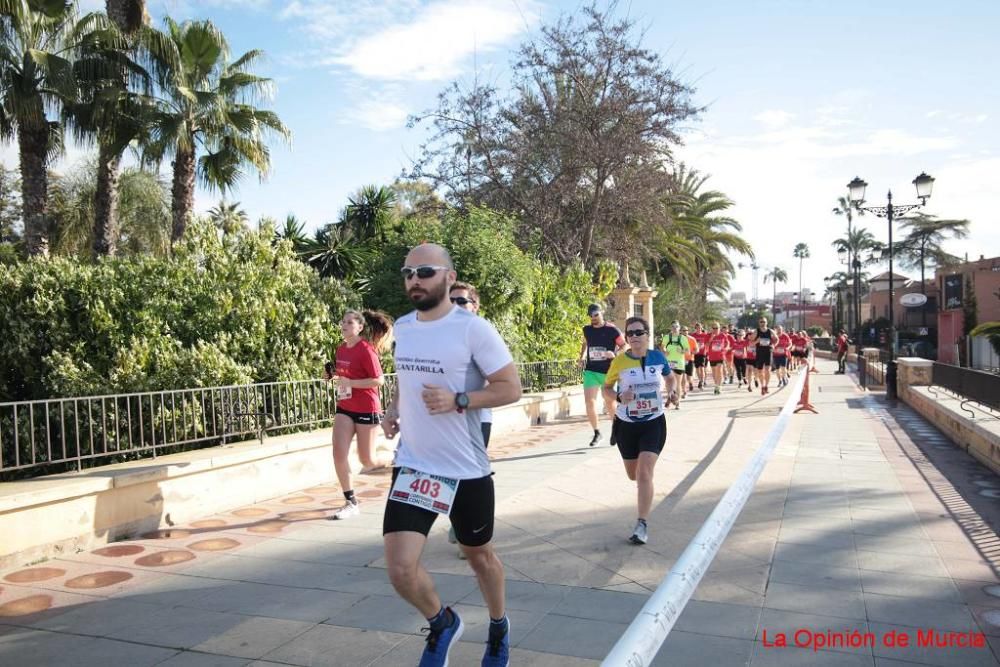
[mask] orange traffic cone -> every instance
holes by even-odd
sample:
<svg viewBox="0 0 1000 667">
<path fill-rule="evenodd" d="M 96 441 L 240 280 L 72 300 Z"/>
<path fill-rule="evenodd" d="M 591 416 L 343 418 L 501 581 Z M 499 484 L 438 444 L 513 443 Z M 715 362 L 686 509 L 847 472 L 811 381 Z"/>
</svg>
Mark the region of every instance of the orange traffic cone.
<svg viewBox="0 0 1000 667">
<path fill-rule="evenodd" d="M 793 412 L 796 413 L 806 410 L 818 415 L 818 412 L 814 406 L 809 402 L 809 380 L 810 382 L 809 372 L 806 372 L 805 380 L 798 405 Z"/>
<path fill-rule="evenodd" d="M 814 352 L 810 354 L 811 363 L 811 367 L 809 370 L 810 373 L 820 373 L 815 363 L 816 357 Z"/>
</svg>

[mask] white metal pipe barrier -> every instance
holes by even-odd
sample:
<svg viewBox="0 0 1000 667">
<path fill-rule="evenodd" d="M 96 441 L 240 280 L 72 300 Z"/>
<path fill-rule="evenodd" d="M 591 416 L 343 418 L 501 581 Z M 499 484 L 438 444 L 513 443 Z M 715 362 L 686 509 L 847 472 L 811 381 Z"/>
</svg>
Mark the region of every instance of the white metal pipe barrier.
<svg viewBox="0 0 1000 667">
<path fill-rule="evenodd" d="M 775 424 L 766 435 L 760 447 L 727 491 L 656 590 L 614 646 L 602 663 L 602 667 L 645 667 L 651 663 L 704 575 L 743 508 L 786 427 L 809 373 L 808 365 L 799 374 Z"/>
</svg>

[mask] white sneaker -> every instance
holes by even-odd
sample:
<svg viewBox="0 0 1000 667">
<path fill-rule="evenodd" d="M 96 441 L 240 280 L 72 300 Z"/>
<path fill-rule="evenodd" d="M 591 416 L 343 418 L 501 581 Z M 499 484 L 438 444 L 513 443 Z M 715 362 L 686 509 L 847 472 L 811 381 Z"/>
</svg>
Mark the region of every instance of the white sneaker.
<svg viewBox="0 0 1000 667">
<path fill-rule="evenodd" d="M 629 539 L 630 542 L 637 545 L 642 545 L 647 543 L 648 539 L 648 532 L 646 523 L 640 519 L 637 522 L 633 533 Z"/>
<path fill-rule="evenodd" d="M 359 504 L 346 501 L 344 506 L 335 512 L 330 518 L 332 520 L 342 520 L 356 517 L 360 515 L 360 511 Z"/>
</svg>

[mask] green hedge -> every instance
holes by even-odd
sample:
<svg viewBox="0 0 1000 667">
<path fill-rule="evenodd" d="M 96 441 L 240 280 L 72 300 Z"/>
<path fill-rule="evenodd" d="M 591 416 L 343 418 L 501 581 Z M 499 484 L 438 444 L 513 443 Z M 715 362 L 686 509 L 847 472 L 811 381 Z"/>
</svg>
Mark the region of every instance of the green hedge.
<svg viewBox="0 0 1000 667">
<path fill-rule="evenodd" d="M 0 267 L 0 399 L 17 400 L 296 379 L 314 377 L 339 340 L 339 329 L 335 324 L 344 308 L 360 306 L 360 298 L 333 281 L 321 281 L 314 272 L 297 260 L 288 243 L 272 244 L 270 233 L 245 232 L 221 237 L 209 224 L 195 223 L 169 259 L 138 257 L 84 264 L 65 258 L 33 259 Z"/>
<path fill-rule="evenodd" d="M 0 401 L 211 386 L 315 377 L 324 360 L 331 358 L 340 336 L 337 324 L 345 308 L 362 306 L 361 296 L 334 280 L 325 280 L 296 258 L 289 241 L 274 243 L 272 228 L 221 235 L 209 223 L 195 222 L 169 258 L 140 256 L 85 263 L 65 258 L 37 258 L 0 266 Z M 514 241 L 514 220 L 484 208 L 466 212 L 452 211 L 439 218 L 402 220 L 372 247 L 373 258 L 364 276 L 364 305 L 396 317 L 411 310 L 399 272 L 409 248 L 424 241 L 440 242 L 451 251 L 461 279 L 475 284 L 481 293 L 483 315 L 495 323 L 519 362 L 576 358 L 588 302 L 605 300 L 617 277 L 613 267 L 601 265 L 596 275 L 579 265 L 562 270 L 522 251 Z"/>
</svg>

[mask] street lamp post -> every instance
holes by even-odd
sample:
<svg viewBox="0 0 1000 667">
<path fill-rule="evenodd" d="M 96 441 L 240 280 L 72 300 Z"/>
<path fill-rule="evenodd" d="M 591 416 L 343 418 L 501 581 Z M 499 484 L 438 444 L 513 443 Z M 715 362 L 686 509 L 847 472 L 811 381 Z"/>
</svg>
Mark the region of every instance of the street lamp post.
<svg viewBox="0 0 1000 667">
<path fill-rule="evenodd" d="M 878 217 L 886 217 L 888 222 L 889 283 L 888 287 L 889 305 L 889 358 L 886 371 L 886 398 L 893 400 L 897 398 L 897 368 L 895 358 L 896 337 L 894 313 L 893 240 L 893 220 L 896 215 L 901 215 L 915 208 L 924 206 L 931 195 L 934 179 L 923 172 L 912 181 L 917 191 L 917 197 L 921 200 L 919 204 L 893 205 L 891 189 L 888 193 L 886 206 L 863 207 L 865 192 L 868 184 L 857 176 L 848 185 L 851 202 L 864 211 L 873 213 Z"/>
</svg>

